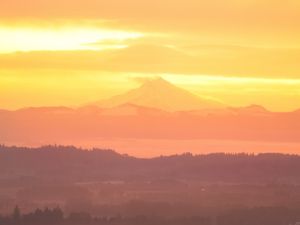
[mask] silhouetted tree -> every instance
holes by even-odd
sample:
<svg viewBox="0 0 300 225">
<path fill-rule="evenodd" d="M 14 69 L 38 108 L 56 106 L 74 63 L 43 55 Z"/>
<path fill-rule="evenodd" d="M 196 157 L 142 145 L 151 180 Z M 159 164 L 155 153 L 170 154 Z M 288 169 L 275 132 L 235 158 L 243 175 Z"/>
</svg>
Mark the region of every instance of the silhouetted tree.
<svg viewBox="0 0 300 225">
<path fill-rule="evenodd" d="M 63 211 L 58 207 L 57 207 L 53 209 L 52 213 L 55 220 L 56 221 L 62 221 L 64 218 Z"/>
<path fill-rule="evenodd" d="M 14 209 L 12 216 L 13 223 L 15 224 L 19 224 L 21 219 L 21 214 L 20 210 L 18 206 L 17 205 Z"/>
<path fill-rule="evenodd" d="M 90 214 L 85 212 L 80 212 L 78 213 L 71 213 L 68 218 L 68 220 L 72 223 L 78 224 L 89 223 L 92 221 L 92 218 Z"/>
</svg>

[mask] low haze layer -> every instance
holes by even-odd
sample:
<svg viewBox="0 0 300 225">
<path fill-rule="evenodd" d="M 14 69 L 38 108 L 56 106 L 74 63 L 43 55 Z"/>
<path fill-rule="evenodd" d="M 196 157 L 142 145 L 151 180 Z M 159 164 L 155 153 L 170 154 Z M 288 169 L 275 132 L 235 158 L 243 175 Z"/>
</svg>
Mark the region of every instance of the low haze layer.
<svg viewBox="0 0 300 225">
<path fill-rule="evenodd" d="M 250 105 L 246 107 L 232 107 L 218 101 L 197 96 L 168 82 L 161 78 L 146 80 L 141 86 L 126 93 L 104 100 L 89 103 L 76 108 L 60 107 L 29 107 L 14 111 L 0 110 L 0 121 L 2 125 L 0 129 L 0 142 L 11 145 L 17 145 L 36 146 L 48 144 L 60 144 L 90 147 L 114 148 L 121 152 L 143 157 L 156 156 L 162 154 L 173 154 L 185 152 L 201 153 L 216 152 L 249 152 L 253 153 L 268 152 L 298 153 L 300 145 L 299 139 L 300 115 L 299 109 L 291 112 L 272 112 L 259 105 Z"/>
<path fill-rule="evenodd" d="M 17 0 L 2 0 L 0 10 L 0 143 L 35 146 L 45 144 L 72 144 L 83 146 L 111 147 L 123 152 L 144 156 L 190 151 L 199 153 L 220 151 L 239 152 L 282 152 L 299 153 L 300 62 L 300 4 L 298 0 L 279 1 L 275 0 L 256 1 L 252 0 L 214 0 L 210 1 L 188 0 L 164 1 L 128 0 L 113 0 L 109 1 L 93 0 L 80 1 L 68 0 L 30 0 L 21 2 Z"/>
</svg>

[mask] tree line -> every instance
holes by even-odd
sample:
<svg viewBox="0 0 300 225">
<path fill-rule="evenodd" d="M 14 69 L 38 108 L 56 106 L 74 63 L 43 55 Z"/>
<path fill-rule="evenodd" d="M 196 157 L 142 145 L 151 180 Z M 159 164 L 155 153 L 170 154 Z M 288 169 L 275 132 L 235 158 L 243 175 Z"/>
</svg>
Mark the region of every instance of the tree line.
<svg viewBox="0 0 300 225">
<path fill-rule="evenodd" d="M 185 217 L 161 218 L 163 217 L 149 216 L 123 217 L 119 215 L 111 217 L 94 217 L 86 212 L 73 212 L 66 215 L 64 213 L 59 207 L 51 209 L 47 208 L 43 209 L 37 209 L 33 212 L 22 214 L 18 206 L 16 206 L 11 214 L 6 216 L 0 216 L 0 225 L 263 225 L 293 225 L 300 221 L 300 209 L 291 209 L 280 207 L 259 207 L 239 209 L 232 210 L 219 215 Z"/>
<path fill-rule="evenodd" d="M 225 154 L 225 153 L 201 155 L 193 155 L 189 153 L 180 155 L 166 156 L 148 159 L 137 158 L 119 154 L 111 150 L 93 149 L 89 151 L 85 151 L 72 146 L 45 146 L 37 148 L 27 148 L 0 146 L 0 176 L 7 177 L 8 173 L 10 177 L 17 179 L 19 174 L 23 174 L 27 178 L 33 178 L 52 181 L 53 180 L 64 182 L 67 180 L 71 182 L 83 181 L 97 181 L 116 180 L 131 181 L 156 179 L 157 177 L 169 179 L 194 180 L 206 182 L 254 183 L 269 183 L 300 184 L 300 155 L 274 154 Z"/>
</svg>

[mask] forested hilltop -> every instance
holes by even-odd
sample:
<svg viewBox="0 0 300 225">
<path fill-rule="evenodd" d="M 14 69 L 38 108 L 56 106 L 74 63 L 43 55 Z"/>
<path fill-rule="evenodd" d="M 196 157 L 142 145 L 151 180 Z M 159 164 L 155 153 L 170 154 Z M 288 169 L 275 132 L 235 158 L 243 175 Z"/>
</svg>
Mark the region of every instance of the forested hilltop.
<svg viewBox="0 0 300 225">
<path fill-rule="evenodd" d="M 260 154 L 256 155 L 246 154 L 229 154 L 221 153 L 202 155 L 194 155 L 187 153 L 181 155 L 165 156 L 147 159 L 137 158 L 126 155 L 121 155 L 114 151 L 97 149 L 85 150 L 70 146 L 47 146 L 36 148 L 8 147 L 2 145 L 0 148 L 0 183 L 4 182 L 8 180 L 17 182 L 18 180 L 34 182 L 60 181 L 69 182 L 108 181 L 114 180 L 123 181 L 128 181 L 132 180 L 139 181 L 155 179 L 167 179 L 209 182 L 248 183 L 263 183 L 298 184 L 300 181 L 299 170 L 300 172 L 300 155 L 274 154 Z"/>
<path fill-rule="evenodd" d="M 38 148 L 25 148 L 0 146 L 0 216 L 0 225 L 38 225 L 43 224 L 54 225 L 144 225 L 244 225 L 284 225 L 293 224 L 300 220 L 300 156 L 296 155 L 272 154 L 251 155 L 247 154 L 226 154 L 222 153 L 202 155 L 185 154 L 145 159 L 122 155 L 112 150 L 90 149 L 82 149 L 69 146 L 46 146 Z M 21 211 L 12 213 L 12 209 L 17 205 Z"/>
<path fill-rule="evenodd" d="M 257 225 L 261 224 L 268 225 L 295 225 L 300 219 L 299 210 L 293 210 L 286 208 L 266 207 L 234 210 L 228 213 L 225 213 L 208 216 L 178 217 L 162 217 L 141 215 L 133 217 L 123 217 L 119 215 L 110 217 L 96 217 L 87 212 L 74 212 L 66 214 L 58 207 L 51 209 L 47 208 L 43 209 L 36 209 L 35 211 L 23 214 L 18 207 L 15 207 L 11 215 L 4 216 L 0 216 L 0 225 L 38 225 L 42 224 L 47 225 L 121 225 Z"/>
</svg>

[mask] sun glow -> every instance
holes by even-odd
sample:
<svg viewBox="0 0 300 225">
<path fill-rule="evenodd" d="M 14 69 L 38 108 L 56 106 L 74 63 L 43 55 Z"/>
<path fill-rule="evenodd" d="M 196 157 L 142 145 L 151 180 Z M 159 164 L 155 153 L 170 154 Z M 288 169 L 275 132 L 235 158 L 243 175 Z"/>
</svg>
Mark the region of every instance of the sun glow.
<svg viewBox="0 0 300 225">
<path fill-rule="evenodd" d="M 72 27 L 57 29 L 48 29 L 25 27 L 19 28 L 0 27 L 0 53 L 9 53 L 19 51 L 31 51 L 48 50 L 52 51 L 61 50 L 101 50 L 109 48 L 123 48 L 127 46 L 124 44 L 119 44 L 130 39 L 136 39 L 145 35 L 135 32 L 91 28 L 81 27 L 83 28 Z M 109 41 L 109 45 L 104 44 Z M 95 43 L 100 45 L 93 44 Z"/>
</svg>

